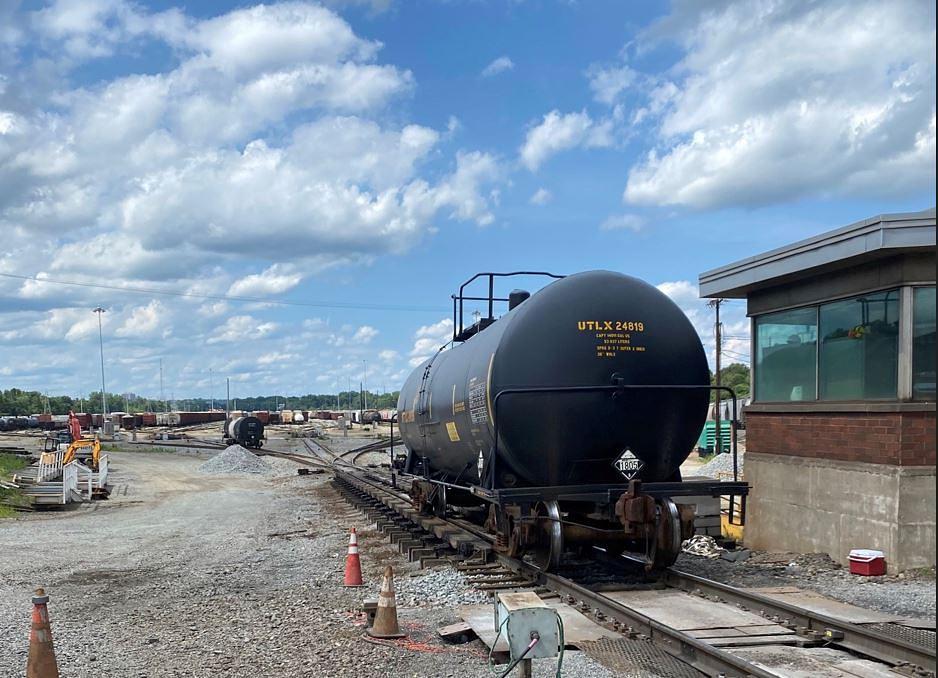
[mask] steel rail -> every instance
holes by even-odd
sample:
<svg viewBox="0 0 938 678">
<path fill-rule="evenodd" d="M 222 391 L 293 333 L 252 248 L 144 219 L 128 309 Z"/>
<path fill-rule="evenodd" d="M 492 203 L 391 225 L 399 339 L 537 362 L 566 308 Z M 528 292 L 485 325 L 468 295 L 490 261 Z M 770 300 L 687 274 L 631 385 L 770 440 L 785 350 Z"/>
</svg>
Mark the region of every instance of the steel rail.
<svg viewBox="0 0 938 678">
<path fill-rule="evenodd" d="M 498 555 L 498 560 L 506 567 L 516 572 L 536 577 L 538 583 L 555 592 L 588 603 L 590 607 L 646 636 L 659 647 L 681 661 L 708 675 L 741 676 L 753 676 L 759 678 L 778 678 L 776 673 L 766 670 L 739 657 L 680 631 L 667 626 L 599 592 L 595 592 L 564 577 L 541 571 L 526 562 Z"/>
<path fill-rule="evenodd" d="M 692 593 L 696 591 L 721 598 L 728 603 L 759 611 L 768 616 L 774 616 L 814 633 L 815 638 L 836 647 L 892 665 L 913 665 L 934 673 L 935 651 L 904 640 L 879 636 L 875 631 L 857 624 L 834 618 L 793 605 L 670 568 L 660 575 L 660 580 L 674 588 Z M 665 651 L 700 671 L 710 674 L 741 675 L 767 677 L 776 675 L 721 649 L 662 624 L 633 609 L 598 592 L 592 591 L 564 577 L 544 572 L 521 560 L 498 555 L 499 562 L 509 569 L 536 578 L 538 583 L 553 591 L 589 603 L 590 607 L 646 635 Z M 389 488 L 381 473 L 369 472 L 366 477 L 356 469 L 337 471 L 337 475 L 346 475 L 397 501 L 409 501 L 407 493 Z M 493 543 L 494 539 L 474 525 L 463 520 L 436 518 L 475 537 Z M 396 508 L 389 503 L 382 502 L 391 509 Z"/>
<path fill-rule="evenodd" d="M 666 584 L 690 593 L 698 591 L 707 595 L 719 597 L 729 603 L 758 610 L 766 615 L 772 615 L 795 625 L 818 633 L 819 637 L 836 646 L 894 665 L 912 664 L 935 674 L 936 668 L 936 651 L 898 638 L 888 638 L 862 625 L 845 621 L 774 599 L 759 593 L 747 591 L 672 568 L 662 572 L 661 578 Z"/>
<path fill-rule="evenodd" d="M 518 559 L 498 555 L 498 561 L 509 569 L 535 579 L 542 585 L 556 593 L 589 602 L 591 608 L 644 634 L 659 647 L 683 662 L 708 675 L 741 676 L 751 676 L 755 678 L 775 678 L 776 675 L 726 651 L 708 644 L 685 633 L 666 626 L 598 592 L 592 591 L 566 578 L 546 573 Z M 381 493 L 398 500 L 408 500 L 407 494 L 390 490 L 371 478 L 366 478 L 348 471 L 336 471 L 337 476 L 347 475 Z M 436 517 L 437 519 L 478 538 L 493 542 L 492 536 L 467 527 L 464 522 Z M 381 502 L 393 510 L 393 505 Z"/>
</svg>

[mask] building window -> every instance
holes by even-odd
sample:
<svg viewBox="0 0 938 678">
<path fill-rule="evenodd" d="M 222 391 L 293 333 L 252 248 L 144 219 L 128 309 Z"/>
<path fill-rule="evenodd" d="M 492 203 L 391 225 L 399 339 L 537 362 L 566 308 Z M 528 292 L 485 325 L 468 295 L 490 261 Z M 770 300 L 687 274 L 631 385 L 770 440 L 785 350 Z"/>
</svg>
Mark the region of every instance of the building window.
<svg viewBox="0 0 938 678">
<path fill-rule="evenodd" d="M 755 400 L 760 401 L 790 401 L 815 400 L 816 393 L 817 308 L 812 307 L 764 315 L 756 318 Z"/>
<path fill-rule="evenodd" d="M 936 346 L 935 342 L 936 326 L 936 287 L 916 287 L 913 292 L 912 371 L 913 369 L 912 388 L 913 398 L 917 399 L 934 401 L 936 397 Z"/>
<path fill-rule="evenodd" d="M 823 400 L 860 400 L 895 399 L 897 394 L 899 309 L 899 290 L 864 295 L 819 306 L 820 341 L 819 362 L 819 397 Z"/>
</svg>

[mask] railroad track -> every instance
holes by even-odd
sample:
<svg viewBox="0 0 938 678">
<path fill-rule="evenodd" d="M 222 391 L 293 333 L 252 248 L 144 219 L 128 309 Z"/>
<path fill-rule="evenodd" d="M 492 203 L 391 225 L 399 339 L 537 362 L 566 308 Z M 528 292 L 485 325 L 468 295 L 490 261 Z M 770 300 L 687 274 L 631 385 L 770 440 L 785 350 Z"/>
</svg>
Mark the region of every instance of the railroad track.
<svg viewBox="0 0 938 678">
<path fill-rule="evenodd" d="M 598 585 L 587 577 L 545 573 L 525 561 L 496 554 L 491 536 L 469 521 L 424 515 L 414 509 L 407 494 L 389 486 L 387 474 L 367 469 L 357 469 L 348 463 L 332 464 L 338 488 L 350 502 L 361 507 L 400 550 L 423 565 L 447 561 L 474 575 L 480 589 L 490 591 L 525 588 L 556 596 L 602 624 L 621 632 L 626 640 L 650 643 L 656 652 L 706 675 L 773 677 L 780 674 L 704 640 L 661 623 L 611 596 L 610 585 Z M 936 668 L 935 634 L 894 624 L 854 624 L 748 591 L 671 569 L 644 585 L 680 590 L 755 613 L 765 619 L 767 624 L 779 625 L 795 633 L 787 638 L 799 645 L 831 647 L 877 661 L 907 676 L 934 676 Z"/>
</svg>

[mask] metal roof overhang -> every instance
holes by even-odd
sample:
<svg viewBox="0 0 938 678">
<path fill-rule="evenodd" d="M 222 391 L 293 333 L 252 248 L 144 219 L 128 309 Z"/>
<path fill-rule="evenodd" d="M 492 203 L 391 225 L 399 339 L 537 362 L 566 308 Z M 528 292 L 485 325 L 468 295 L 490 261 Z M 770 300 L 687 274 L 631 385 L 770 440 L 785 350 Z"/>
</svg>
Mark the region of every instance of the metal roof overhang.
<svg viewBox="0 0 938 678">
<path fill-rule="evenodd" d="M 874 259 L 936 246 L 936 209 L 932 208 L 918 212 L 880 215 L 700 274 L 699 279 L 699 293 L 701 297 L 746 298 L 750 292 L 786 283 L 790 280 L 844 268 Z"/>
</svg>

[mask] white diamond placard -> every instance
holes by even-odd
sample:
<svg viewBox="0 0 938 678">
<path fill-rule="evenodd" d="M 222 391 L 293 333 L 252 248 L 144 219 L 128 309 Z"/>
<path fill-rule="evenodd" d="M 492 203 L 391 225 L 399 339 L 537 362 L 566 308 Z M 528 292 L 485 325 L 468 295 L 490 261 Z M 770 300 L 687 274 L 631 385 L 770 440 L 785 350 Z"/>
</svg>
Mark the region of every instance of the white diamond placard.
<svg viewBox="0 0 938 678">
<path fill-rule="evenodd" d="M 640 459 L 633 454 L 629 448 L 626 448 L 618 459 L 614 462 L 614 466 L 626 479 L 630 480 L 636 476 L 642 469 L 646 465 Z"/>
</svg>

